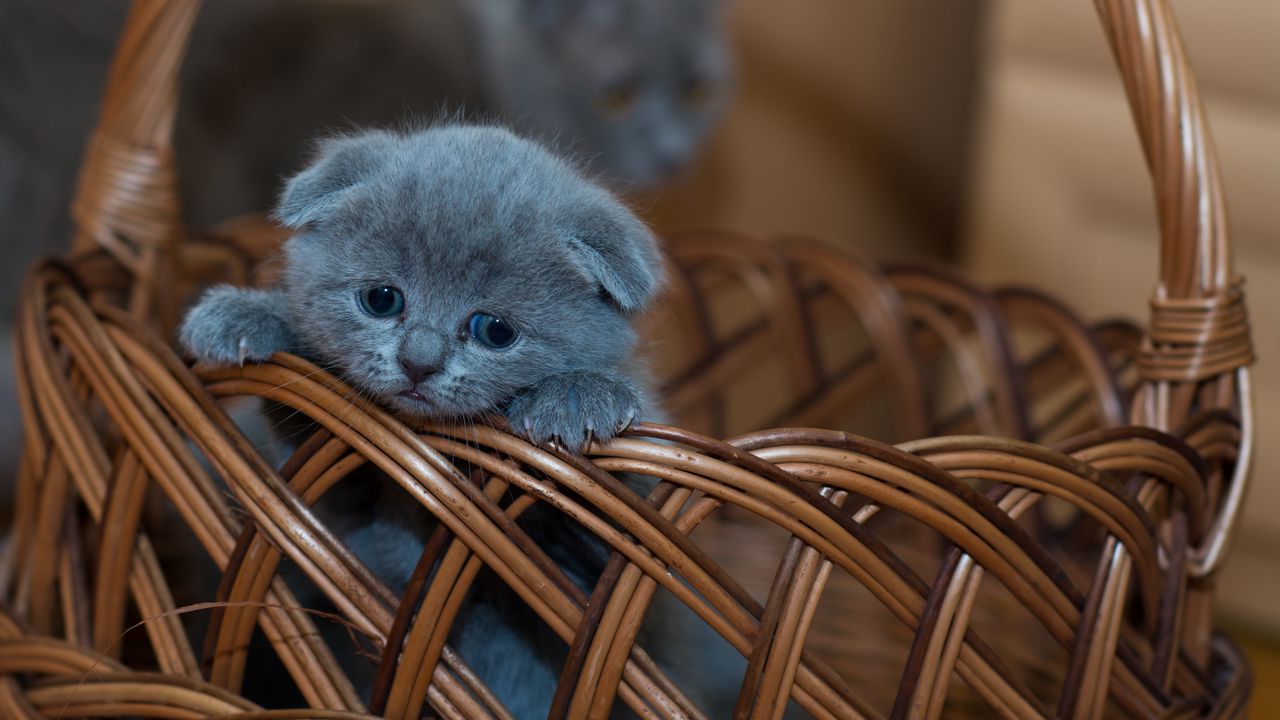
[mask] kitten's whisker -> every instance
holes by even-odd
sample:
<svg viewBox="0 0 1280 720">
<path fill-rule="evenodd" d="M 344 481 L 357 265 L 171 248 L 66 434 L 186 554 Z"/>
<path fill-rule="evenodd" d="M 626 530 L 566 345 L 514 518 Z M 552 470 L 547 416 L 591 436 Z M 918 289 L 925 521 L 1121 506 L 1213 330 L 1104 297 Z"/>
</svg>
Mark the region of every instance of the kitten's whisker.
<svg viewBox="0 0 1280 720">
<path fill-rule="evenodd" d="M 323 372 L 332 372 L 329 368 L 317 367 L 316 369 L 305 374 L 300 375 L 285 382 L 274 386 L 269 389 L 259 393 L 260 397 L 267 392 L 271 392 L 282 389 L 296 382 L 306 379 Z"/>
<path fill-rule="evenodd" d="M 293 407 L 289 413 L 270 425 L 267 439 L 253 444 L 257 450 L 269 449 L 274 450 L 281 446 L 290 446 L 295 438 L 314 432 L 315 422 L 309 423 L 290 433 L 283 435 L 274 432 L 292 421 L 303 412 L 301 408 Z M 286 405 L 271 400 L 265 397 L 266 393 L 283 388 L 291 384 L 324 372 L 334 373 L 340 371 L 336 366 L 318 365 L 316 369 L 275 386 L 271 390 L 260 392 L 257 396 L 265 402 L 281 406 Z M 328 379 L 322 379 L 320 384 L 326 389 L 331 390 L 343 383 L 336 375 Z M 353 386 L 352 391 L 359 396 L 371 400 L 373 399 Z M 348 404 L 355 405 L 347 398 Z"/>
</svg>

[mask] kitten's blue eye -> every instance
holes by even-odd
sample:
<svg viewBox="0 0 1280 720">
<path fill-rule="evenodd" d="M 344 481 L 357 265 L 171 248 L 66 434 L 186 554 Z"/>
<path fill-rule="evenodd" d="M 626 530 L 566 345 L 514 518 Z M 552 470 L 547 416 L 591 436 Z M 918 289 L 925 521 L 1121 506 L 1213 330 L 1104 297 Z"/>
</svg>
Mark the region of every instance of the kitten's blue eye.
<svg viewBox="0 0 1280 720">
<path fill-rule="evenodd" d="M 362 291 L 359 296 L 360 304 L 365 311 L 376 317 L 392 317 L 401 313 L 404 308 L 404 297 L 402 291 L 397 288 L 389 286 L 377 286 Z"/>
<path fill-rule="evenodd" d="M 508 347 L 516 340 L 517 334 L 514 327 L 499 317 L 485 313 L 479 312 L 471 316 L 468 325 L 470 334 L 481 343 L 493 349 L 500 349 Z"/>
</svg>

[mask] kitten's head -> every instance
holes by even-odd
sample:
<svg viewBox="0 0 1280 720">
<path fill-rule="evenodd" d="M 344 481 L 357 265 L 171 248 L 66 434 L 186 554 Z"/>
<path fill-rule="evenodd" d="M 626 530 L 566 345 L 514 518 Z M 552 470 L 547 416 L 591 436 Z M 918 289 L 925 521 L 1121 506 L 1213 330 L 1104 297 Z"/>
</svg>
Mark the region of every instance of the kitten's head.
<svg viewBox="0 0 1280 720">
<path fill-rule="evenodd" d="M 591 158 L 596 170 L 609 177 L 644 186 L 661 181 L 686 164 L 725 105 L 730 85 L 730 68 L 719 0 L 509 0 L 476 4 L 480 10 L 484 60 L 492 100 L 502 112 L 541 135 L 574 143 L 576 149 Z"/>
<path fill-rule="evenodd" d="M 644 307 L 661 285 L 661 265 L 656 243 L 644 225 L 614 197 L 538 146 L 495 127 L 446 126 L 404 135 L 378 131 L 325 141 L 312 165 L 289 181 L 276 212 L 278 220 L 299 232 L 286 244 L 285 288 L 293 325 L 306 352 L 338 370 L 352 383 L 402 412 L 420 416 L 461 417 L 498 409 L 514 394 L 550 375 L 577 369 L 615 371 L 626 365 L 634 340 L 628 316 Z"/>
</svg>

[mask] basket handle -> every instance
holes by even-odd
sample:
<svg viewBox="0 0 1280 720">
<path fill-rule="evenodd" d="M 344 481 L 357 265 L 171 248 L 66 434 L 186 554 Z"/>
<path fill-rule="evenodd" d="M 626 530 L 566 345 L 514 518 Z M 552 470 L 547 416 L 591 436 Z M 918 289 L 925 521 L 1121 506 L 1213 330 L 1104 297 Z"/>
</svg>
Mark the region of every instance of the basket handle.
<svg viewBox="0 0 1280 720">
<path fill-rule="evenodd" d="M 182 232 L 172 138 L 177 102 L 177 77 L 194 19 L 200 7 L 200 0 L 136 0 L 132 3 L 110 69 L 97 125 L 87 144 L 71 212 L 78 229 L 72 252 L 78 254 L 100 247 L 114 255 L 135 276 L 128 307 L 136 317 L 148 317 L 156 306 L 156 292 L 166 286 L 171 274 L 172 252 Z"/>
<path fill-rule="evenodd" d="M 1151 304 L 1152 316 L 1138 368 L 1146 382 L 1192 384 L 1228 375 L 1252 362 L 1253 356 L 1240 279 L 1234 275 L 1226 212 L 1215 150 L 1210 137 L 1200 97 L 1168 0 L 1095 0 L 1124 84 L 1154 186 L 1161 238 L 1159 277 Z M 1162 425 L 1175 425 L 1181 418 L 1164 416 Z"/>
<path fill-rule="evenodd" d="M 1159 277 L 1151 303 L 1151 317 L 1137 363 L 1141 384 L 1135 396 L 1132 422 L 1168 431 L 1182 424 L 1194 407 L 1201 411 L 1221 408 L 1234 411 L 1240 422 L 1241 437 L 1232 476 L 1213 503 L 1214 522 L 1200 545 L 1189 552 L 1188 572 L 1195 577 L 1209 576 L 1221 566 L 1246 493 L 1253 446 L 1253 411 L 1248 367 L 1254 360 L 1241 279 L 1234 274 L 1226 211 L 1217 161 L 1200 98 L 1168 0 L 1094 0 L 1123 80 L 1154 186 L 1161 238 Z"/>
</svg>

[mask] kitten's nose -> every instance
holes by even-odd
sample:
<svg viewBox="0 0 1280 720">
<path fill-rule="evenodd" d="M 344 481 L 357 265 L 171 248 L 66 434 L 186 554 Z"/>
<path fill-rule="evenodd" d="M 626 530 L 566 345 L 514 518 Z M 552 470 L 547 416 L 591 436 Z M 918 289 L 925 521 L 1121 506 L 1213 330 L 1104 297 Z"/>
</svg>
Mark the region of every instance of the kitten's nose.
<svg viewBox="0 0 1280 720">
<path fill-rule="evenodd" d="M 440 371 L 441 367 L 437 365 L 420 364 L 412 361 L 406 358 L 401 358 L 400 363 L 410 381 L 416 386 L 428 377 Z"/>
</svg>

